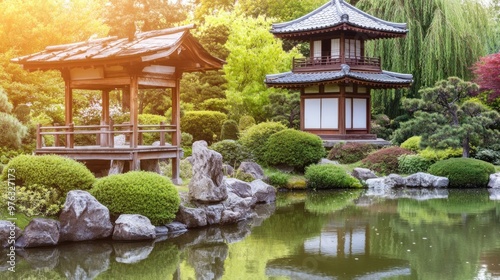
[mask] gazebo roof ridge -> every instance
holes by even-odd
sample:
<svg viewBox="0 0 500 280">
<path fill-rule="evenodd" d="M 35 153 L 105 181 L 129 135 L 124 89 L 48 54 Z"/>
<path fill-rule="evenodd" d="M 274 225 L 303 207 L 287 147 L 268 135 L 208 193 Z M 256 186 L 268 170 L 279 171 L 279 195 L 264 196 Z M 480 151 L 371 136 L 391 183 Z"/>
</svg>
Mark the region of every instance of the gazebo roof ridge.
<svg viewBox="0 0 500 280">
<path fill-rule="evenodd" d="M 278 23 L 272 24 L 271 32 L 277 36 L 284 36 L 295 33 L 321 31 L 327 29 L 336 28 L 345 25 L 363 29 L 389 33 L 398 34 L 397 36 L 404 36 L 408 31 L 406 23 L 399 23 L 383 20 L 367 13 L 341 0 L 330 0 L 319 8 L 301 17 L 287 22 Z"/>
</svg>

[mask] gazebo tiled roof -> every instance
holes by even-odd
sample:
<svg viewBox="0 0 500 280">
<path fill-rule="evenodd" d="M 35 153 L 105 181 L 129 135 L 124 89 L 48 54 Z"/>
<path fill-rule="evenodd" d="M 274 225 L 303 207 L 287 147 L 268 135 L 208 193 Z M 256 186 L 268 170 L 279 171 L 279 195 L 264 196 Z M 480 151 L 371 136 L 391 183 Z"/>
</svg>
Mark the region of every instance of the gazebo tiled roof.
<svg viewBox="0 0 500 280">
<path fill-rule="evenodd" d="M 373 38 L 392 37 L 396 37 L 405 36 L 408 31 L 406 23 L 400 23 L 388 22 L 368 14 L 347 3 L 342 0 L 331 0 L 314 11 L 299 18 L 288 22 L 273 24 L 271 31 L 276 37 L 299 37 L 307 34 L 322 33 L 336 30 L 343 28 L 357 32 L 363 32 L 372 33 Z"/>
<path fill-rule="evenodd" d="M 265 82 L 268 86 L 291 88 L 298 86 L 303 86 L 307 84 L 311 85 L 328 83 L 351 82 L 359 84 L 368 84 L 374 88 L 399 87 L 408 87 L 413 81 L 413 76 L 410 74 L 403 74 L 387 71 L 382 71 L 381 73 L 359 72 L 349 71 L 349 67 L 347 65 L 343 65 L 344 70 L 338 71 L 310 72 L 289 72 L 271 75 L 267 75 Z"/>
</svg>

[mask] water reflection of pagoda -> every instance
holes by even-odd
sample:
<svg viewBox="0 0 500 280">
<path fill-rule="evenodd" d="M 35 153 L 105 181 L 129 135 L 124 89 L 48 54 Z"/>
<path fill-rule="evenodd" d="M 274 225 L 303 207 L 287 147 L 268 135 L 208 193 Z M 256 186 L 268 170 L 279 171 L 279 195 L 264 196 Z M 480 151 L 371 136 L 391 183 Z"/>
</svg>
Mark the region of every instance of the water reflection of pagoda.
<svg viewBox="0 0 500 280">
<path fill-rule="evenodd" d="M 294 59 L 292 71 L 283 73 L 266 76 L 266 84 L 271 87 L 301 90 L 301 129 L 321 136 L 324 139 L 376 139 L 376 135 L 370 133 L 371 110 L 370 93 L 372 89 L 406 88 L 412 84 L 412 75 L 396 73 L 382 70 L 380 58 L 370 57 L 365 56 L 365 45 L 367 41 L 388 38 L 398 38 L 405 37 L 408 30 L 406 24 L 388 22 L 370 15 L 341 0 L 331 0 L 316 10 L 300 18 L 284 23 L 274 24 L 271 31 L 276 37 L 310 43 L 310 57 Z"/>
</svg>

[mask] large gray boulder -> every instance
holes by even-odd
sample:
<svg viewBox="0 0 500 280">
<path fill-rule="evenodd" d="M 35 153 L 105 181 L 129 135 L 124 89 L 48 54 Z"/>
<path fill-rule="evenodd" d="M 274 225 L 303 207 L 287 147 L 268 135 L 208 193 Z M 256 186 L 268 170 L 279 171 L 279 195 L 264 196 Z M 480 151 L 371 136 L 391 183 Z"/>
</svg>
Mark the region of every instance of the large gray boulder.
<svg viewBox="0 0 500 280">
<path fill-rule="evenodd" d="M 489 178 L 488 188 L 500 188 L 500 171 L 499 173 L 491 174 Z"/>
<path fill-rule="evenodd" d="M 370 179 L 377 178 L 377 177 L 373 171 L 369 169 L 363 168 L 354 168 L 352 172 L 352 176 L 360 180 L 366 181 L 366 180 Z"/>
<path fill-rule="evenodd" d="M 254 197 L 249 197 L 243 198 L 231 192 L 230 192 L 227 199 L 223 202 L 224 210 L 222 213 L 221 223 L 226 224 L 236 222 L 247 218 L 252 213 L 253 213 L 252 209 L 255 205 L 258 200 Z"/>
<path fill-rule="evenodd" d="M 22 232 L 20 228 L 16 226 L 14 222 L 10 221 L 0 220 L 0 243 L 2 247 L 8 247 L 13 246 L 16 239 L 20 237 L 21 233 Z"/>
<path fill-rule="evenodd" d="M 191 161 L 193 165 L 193 177 L 188 186 L 190 199 L 197 201 L 210 203 L 219 202 L 227 198 L 227 190 L 223 175 L 222 164 L 222 158 L 221 154 L 209 149 L 207 143 L 204 141 L 197 141 L 193 143 Z"/>
<path fill-rule="evenodd" d="M 255 180 L 260 179 L 264 179 L 265 177 L 264 172 L 261 166 L 258 164 L 254 162 L 242 162 L 239 167 L 238 170 L 239 172 L 243 172 L 248 174 L 252 176 Z"/>
<path fill-rule="evenodd" d="M 257 199 L 257 203 L 267 203 L 274 202 L 276 199 L 276 189 L 272 186 L 266 183 L 259 179 L 260 180 L 254 180 L 254 181 L 250 183 L 250 185 L 252 189 L 252 195 Z"/>
<path fill-rule="evenodd" d="M 216 204 L 212 205 L 204 205 L 201 207 L 205 210 L 207 223 L 209 225 L 219 224 L 221 220 L 222 213 L 224 209 L 224 208 L 222 204 Z"/>
<path fill-rule="evenodd" d="M 233 193 L 243 198 L 250 197 L 252 196 L 252 189 L 251 184 L 244 181 L 234 178 L 227 178 L 226 181 L 228 189 L 228 191 Z"/>
<path fill-rule="evenodd" d="M 35 218 L 27 225 L 21 237 L 15 243 L 16 247 L 27 248 L 31 247 L 50 246 L 57 245 L 59 241 L 60 233 L 60 225 L 59 221 L 53 220 L 51 219 Z"/>
<path fill-rule="evenodd" d="M 100 203 L 88 192 L 79 190 L 76 190 L 68 192 L 67 197 L 59 218 L 61 228 L 60 233 L 60 241 L 80 241 L 100 239 L 110 237 L 113 230 L 113 226 L 110 220 L 109 209 Z"/>
<path fill-rule="evenodd" d="M 403 187 L 405 183 L 405 182 L 404 178 L 396 174 L 391 174 L 385 177 L 366 179 L 366 183 L 369 189 L 373 189 L 382 190 L 388 189 L 396 187 Z"/>
<path fill-rule="evenodd" d="M 207 225 L 208 224 L 207 219 L 207 215 L 204 209 L 200 208 L 196 208 L 186 207 L 182 205 L 181 205 L 177 213 L 175 220 L 181 223 L 186 225 L 188 229 L 189 228 L 202 227 Z"/>
<path fill-rule="evenodd" d="M 427 187 L 440 188 L 447 187 L 449 183 L 449 182 L 448 178 L 444 177 L 436 176 L 426 173 L 420 172 L 410 175 L 405 178 L 405 185 L 408 187 Z"/>
<path fill-rule="evenodd" d="M 156 234 L 155 227 L 153 226 L 148 218 L 142 215 L 134 214 L 121 214 L 115 223 L 112 239 L 115 240 L 145 240 L 152 239 L 156 238 Z"/>
</svg>

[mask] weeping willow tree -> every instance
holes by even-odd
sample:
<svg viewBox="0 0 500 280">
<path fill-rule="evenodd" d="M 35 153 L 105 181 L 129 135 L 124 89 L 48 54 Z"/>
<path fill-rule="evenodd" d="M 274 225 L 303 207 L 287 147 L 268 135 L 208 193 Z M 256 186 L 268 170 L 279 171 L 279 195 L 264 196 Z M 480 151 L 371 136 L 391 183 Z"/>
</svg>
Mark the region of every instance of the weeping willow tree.
<svg viewBox="0 0 500 280">
<path fill-rule="evenodd" d="M 384 113 L 392 117 L 402 114 L 400 107 L 400 100 L 404 95 L 413 98 L 418 97 L 418 90 L 422 87 L 432 86 L 436 81 L 452 76 L 457 76 L 468 81 L 472 76 L 470 68 L 479 58 L 487 53 L 490 38 L 489 9 L 481 4 L 479 0 L 359 0 L 356 5 L 361 10 L 385 20 L 396 22 L 407 22 L 409 31 L 406 38 L 375 40 L 369 41 L 366 46 L 366 56 L 381 56 L 383 69 L 405 73 L 412 73 L 414 77 L 414 84 L 409 90 L 386 90 L 373 92 L 373 103 L 374 113 Z"/>
</svg>

